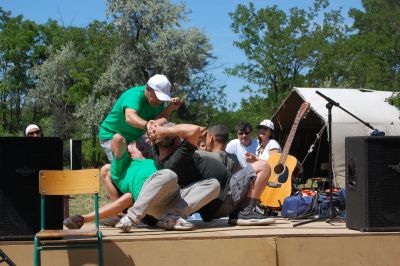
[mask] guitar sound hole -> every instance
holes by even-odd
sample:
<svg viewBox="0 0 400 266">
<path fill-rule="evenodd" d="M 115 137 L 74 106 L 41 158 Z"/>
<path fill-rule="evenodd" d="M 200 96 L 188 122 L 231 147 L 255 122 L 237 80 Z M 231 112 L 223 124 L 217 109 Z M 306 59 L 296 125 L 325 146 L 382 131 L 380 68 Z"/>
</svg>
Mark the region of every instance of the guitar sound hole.
<svg viewBox="0 0 400 266">
<path fill-rule="evenodd" d="M 274 170 L 275 174 L 280 175 L 282 172 L 283 174 L 284 169 L 284 165 L 280 164 L 277 164 L 274 168 Z"/>
</svg>

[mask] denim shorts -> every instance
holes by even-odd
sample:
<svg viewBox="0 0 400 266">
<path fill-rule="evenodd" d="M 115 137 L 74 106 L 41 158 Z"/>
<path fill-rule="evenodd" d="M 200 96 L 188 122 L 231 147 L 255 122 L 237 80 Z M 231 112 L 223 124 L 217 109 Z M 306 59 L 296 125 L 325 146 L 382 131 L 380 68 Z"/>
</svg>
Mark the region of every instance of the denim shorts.
<svg viewBox="0 0 400 266">
<path fill-rule="evenodd" d="M 112 139 L 108 139 L 110 140 L 106 140 L 100 141 L 100 145 L 103 149 L 104 150 L 109 161 L 111 162 L 113 158 L 112 150 L 111 149 Z"/>
</svg>

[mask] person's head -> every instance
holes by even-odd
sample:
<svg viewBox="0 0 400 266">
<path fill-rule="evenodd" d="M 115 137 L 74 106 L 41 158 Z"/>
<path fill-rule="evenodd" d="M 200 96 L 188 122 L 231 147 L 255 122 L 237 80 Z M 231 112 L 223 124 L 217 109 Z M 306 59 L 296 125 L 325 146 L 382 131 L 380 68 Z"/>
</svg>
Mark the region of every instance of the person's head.
<svg viewBox="0 0 400 266">
<path fill-rule="evenodd" d="M 198 142 L 198 146 L 197 144 L 199 150 L 201 150 L 205 151 L 206 149 L 206 138 L 202 137 L 200 137 Z"/>
<path fill-rule="evenodd" d="M 240 122 L 236 127 L 236 133 L 239 140 L 241 144 L 245 146 L 249 146 L 251 143 L 251 137 L 252 127 L 250 123 L 246 122 Z"/>
<path fill-rule="evenodd" d="M 261 144 L 262 143 L 273 138 L 274 126 L 273 122 L 270 120 L 266 119 L 262 121 L 261 121 L 259 125 L 257 125 L 258 133 L 258 138 Z"/>
<path fill-rule="evenodd" d="M 42 137 L 42 133 L 41 129 L 38 125 L 34 124 L 31 124 L 27 126 L 24 132 L 26 137 Z"/>
<path fill-rule="evenodd" d="M 171 147 L 175 145 L 179 139 L 177 136 L 166 136 L 157 143 L 158 146 L 161 147 L 167 148 Z M 171 127 L 176 125 L 176 124 L 171 122 L 167 122 L 167 123 L 161 125 L 161 126 L 166 127 Z"/>
<path fill-rule="evenodd" d="M 209 151 L 215 151 L 215 149 L 217 149 L 224 150 L 229 138 L 229 131 L 227 127 L 225 125 L 221 124 L 217 124 L 208 128 L 207 132 L 206 143 L 206 150 Z"/>
<path fill-rule="evenodd" d="M 171 101 L 171 93 L 170 95 L 171 88 L 171 84 L 167 77 L 165 75 L 157 74 L 156 74 L 149 79 L 146 86 L 145 95 L 150 105 L 155 106 L 161 105 L 164 101 Z"/>
</svg>

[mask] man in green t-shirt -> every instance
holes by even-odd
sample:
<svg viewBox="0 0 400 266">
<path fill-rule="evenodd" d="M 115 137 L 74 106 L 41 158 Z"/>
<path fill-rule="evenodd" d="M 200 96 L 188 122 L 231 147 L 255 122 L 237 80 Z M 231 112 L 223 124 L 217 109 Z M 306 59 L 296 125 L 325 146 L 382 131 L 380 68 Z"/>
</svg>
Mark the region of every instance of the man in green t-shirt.
<svg viewBox="0 0 400 266">
<path fill-rule="evenodd" d="M 147 84 L 143 86 L 139 86 L 131 88 L 126 91 L 118 98 L 111 111 L 106 117 L 100 126 L 99 135 L 100 144 L 104 150 L 109 160 L 112 161 L 114 151 L 114 156 L 121 157 L 120 147 L 138 139 L 148 128 L 151 124 L 157 122 L 157 119 L 168 119 L 169 114 L 180 106 L 181 102 L 180 98 L 171 98 L 170 89 L 171 91 L 171 84 L 165 75 L 156 74 L 148 80 Z M 107 195 L 112 201 L 118 199 L 119 195 L 113 184 L 109 172 L 109 168 L 102 172 L 103 181 Z M 119 134 L 121 137 L 114 148 L 111 147 L 112 139 L 115 134 Z M 169 101 L 171 103 L 165 108 L 163 102 Z"/>
<path fill-rule="evenodd" d="M 203 157 L 195 153 L 196 148 L 201 131 L 200 127 L 192 124 L 182 124 L 176 125 L 172 123 L 168 123 L 161 126 L 156 125 L 149 130 L 149 138 L 158 145 L 154 146 L 156 167 L 161 170 L 157 172 L 168 171 L 174 173 L 174 183 L 169 183 L 176 185 L 178 196 L 169 200 L 162 200 L 153 198 L 151 193 L 147 192 L 153 187 L 145 184 L 138 198 L 133 207 L 129 208 L 126 215 L 122 218 L 116 226 L 125 232 L 128 232 L 139 223 L 144 212 L 140 210 L 140 206 L 147 206 L 146 208 L 151 210 L 150 214 L 159 219 L 157 226 L 167 230 L 189 230 L 193 229 L 194 225 L 186 220 L 188 216 L 196 211 L 220 195 L 221 186 L 224 186 L 228 177 L 228 173 L 226 168 L 222 163 L 215 159 L 210 157 Z M 157 184 L 166 178 L 159 178 L 159 181 L 153 183 Z M 141 204 L 146 201 L 148 204 Z M 159 205 L 164 203 L 164 207 Z M 159 211 L 157 214 L 155 208 Z"/>
<path fill-rule="evenodd" d="M 150 160 L 151 148 L 142 137 L 139 141 L 132 142 L 127 146 L 121 146 L 122 157 L 115 157 L 111 164 L 111 174 L 116 187 L 124 194 L 118 199 L 99 208 L 99 217 L 108 219 L 114 217 L 125 209 L 131 207 L 135 201 L 135 214 L 139 220 L 149 225 L 155 226 L 157 219 L 150 216 L 159 217 L 167 207 L 163 206 L 178 196 L 179 188 L 177 184 L 177 176 L 173 171 L 166 169 L 157 171 L 153 159 Z M 95 217 L 95 212 L 81 215 L 76 215 L 66 218 L 63 223 L 68 229 L 78 229 L 82 227 L 84 223 L 94 221 Z M 115 135 L 113 139 L 116 142 L 119 135 Z M 182 228 L 186 231 L 192 228 Z"/>
</svg>

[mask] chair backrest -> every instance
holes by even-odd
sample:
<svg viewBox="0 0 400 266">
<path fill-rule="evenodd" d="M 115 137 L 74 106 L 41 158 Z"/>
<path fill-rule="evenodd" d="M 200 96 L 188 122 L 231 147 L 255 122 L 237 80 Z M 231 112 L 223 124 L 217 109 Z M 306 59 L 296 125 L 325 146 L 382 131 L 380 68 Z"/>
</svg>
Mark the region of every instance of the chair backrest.
<svg viewBox="0 0 400 266">
<path fill-rule="evenodd" d="M 83 170 L 41 170 L 39 173 L 39 193 L 42 195 L 63 195 L 86 194 L 90 194 L 99 193 L 100 189 L 99 169 L 85 169 Z"/>
<path fill-rule="evenodd" d="M 99 265 L 103 265 L 102 233 L 99 229 L 99 211 L 98 200 L 100 188 L 100 173 L 99 169 L 86 169 L 84 170 L 41 170 L 39 173 L 39 192 L 41 195 L 41 217 L 40 221 L 41 225 L 41 230 L 35 236 L 34 245 L 35 249 L 34 254 L 34 266 L 40 265 L 41 260 L 40 255 L 41 251 L 46 250 L 71 249 L 74 248 L 92 248 L 96 247 L 98 249 Z M 49 195 L 75 195 L 77 194 L 93 194 L 95 221 L 95 230 L 62 230 L 62 228 L 47 228 L 52 230 L 46 230 L 45 216 L 46 208 L 46 197 Z M 81 237 L 86 238 L 88 242 L 78 241 Z M 50 240 L 60 240 L 64 240 L 56 243 Z M 87 238 L 93 238 L 93 240 Z M 46 241 L 41 240 L 46 239 Z"/>
</svg>

